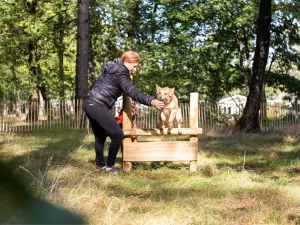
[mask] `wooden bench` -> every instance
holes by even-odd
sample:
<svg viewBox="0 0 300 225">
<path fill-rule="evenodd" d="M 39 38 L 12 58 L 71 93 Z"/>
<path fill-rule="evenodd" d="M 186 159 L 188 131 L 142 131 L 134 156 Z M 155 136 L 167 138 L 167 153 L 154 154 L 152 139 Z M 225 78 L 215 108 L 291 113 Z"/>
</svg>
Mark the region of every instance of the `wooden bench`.
<svg viewBox="0 0 300 225">
<path fill-rule="evenodd" d="M 131 99 L 125 95 L 123 97 L 123 129 L 125 137 L 123 141 L 122 151 L 123 159 L 123 171 L 130 172 L 132 168 L 132 162 L 167 161 L 190 161 L 190 172 L 194 172 L 197 171 L 198 145 L 198 135 L 202 134 L 202 129 L 198 127 L 198 93 L 191 93 L 190 96 L 189 124 L 189 128 L 175 128 L 153 129 L 132 129 L 131 110 L 132 110 Z M 177 136 L 179 135 L 190 136 L 188 141 L 162 141 L 140 142 L 133 142 L 131 137 L 138 136 Z"/>
</svg>

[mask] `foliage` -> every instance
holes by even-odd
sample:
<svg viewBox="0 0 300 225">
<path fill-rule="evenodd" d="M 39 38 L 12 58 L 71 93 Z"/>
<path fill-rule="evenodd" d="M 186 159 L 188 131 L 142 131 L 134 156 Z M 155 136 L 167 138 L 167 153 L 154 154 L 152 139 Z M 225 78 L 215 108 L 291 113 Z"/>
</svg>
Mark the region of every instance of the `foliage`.
<svg viewBox="0 0 300 225">
<path fill-rule="evenodd" d="M 17 77 L 20 81 L 17 85 L 14 83 L 16 90 L 8 90 L 11 92 L 20 91 L 22 100 L 28 99 L 29 86 L 28 82 L 33 79 L 38 86 L 45 85 L 53 98 L 57 95 L 58 83 L 57 85 L 58 70 L 57 47 L 55 43 L 57 39 L 57 33 L 63 26 L 67 26 L 70 22 L 65 20 L 74 17 L 74 13 L 69 11 L 74 11 L 75 5 L 71 2 L 63 2 L 63 5 L 57 1 L 52 3 L 31 1 L 25 1 L 23 5 L 21 1 L 10 0 L 1 2 L 1 18 L 0 25 L 2 37 L 0 43 L 0 49 L 1 55 L 7 55 L 1 61 L 2 69 L 6 65 L 10 65 L 9 69 L 7 72 L 10 77 Z M 75 38 L 70 38 L 72 31 L 70 27 L 66 33 L 70 35 L 65 38 L 68 51 L 64 53 L 67 56 L 65 70 L 65 78 L 66 88 L 71 87 L 73 90 L 74 82 L 74 73 L 75 69 L 74 58 L 74 45 L 76 45 Z M 35 50 L 35 61 L 30 62 L 30 60 L 28 44 L 34 44 Z M 32 66 L 41 68 L 41 72 L 34 78 L 29 72 Z M 59 18 L 62 13 L 65 19 L 62 25 Z M 3 93 L 8 91 L 2 88 Z M 29 64 L 33 62 L 35 64 Z M 70 77 L 72 78 L 70 83 Z"/>
<path fill-rule="evenodd" d="M 200 99 L 213 102 L 221 97 L 239 88 L 244 95 L 248 93 L 249 79 L 252 73 L 252 63 L 256 36 L 255 31 L 258 12 L 258 2 L 246 0 L 213 1 L 141 0 L 127 1 L 90 0 L 90 62 L 94 72 L 89 74 L 90 86 L 101 73 L 104 63 L 120 56 L 123 51 L 131 49 L 138 51 L 142 57 L 141 69 L 134 77 L 134 82 L 140 90 L 150 95 L 155 95 L 155 85 L 174 87 L 181 102 L 188 102 L 190 92 L 200 92 Z M 29 83 L 32 79 L 38 87 L 45 85 L 48 95 L 52 98 L 57 98 L 63 82 L 67 98 L 73 96 L 75 81 L 76 39 L 76 2 L 67 0 L 46 2 L 42 1 L 29 1 L 9 0 L 0 2 L 0 54 L 4 56 L 0 60 L 1 71 L 5 71 L 6 83 L 1 86 L 0 93 L 15 96 L 16 92 L 20 91 L 22 100 L 26 100 L 30 88 Z M 297 68 L 299 64 L 299 49 L 295 48 L 299 45 L 299 1 L 274 1 L 272 10 L 271 45 L 267 77 L 267 85 L 276 89 L 280 88 L 293 96 L 299 96 L 297 88 L 299 77 L 290 78 L 289 69 L 293 66 Z M 30 72 L 28 45 L 35 42 L 37 60 L 35 66 L 40 67 L 40 72 L 34 78 Z M 63 54 L 63 79 L 58 68 L 60 64 L 59 54 Z"/>
</svg>

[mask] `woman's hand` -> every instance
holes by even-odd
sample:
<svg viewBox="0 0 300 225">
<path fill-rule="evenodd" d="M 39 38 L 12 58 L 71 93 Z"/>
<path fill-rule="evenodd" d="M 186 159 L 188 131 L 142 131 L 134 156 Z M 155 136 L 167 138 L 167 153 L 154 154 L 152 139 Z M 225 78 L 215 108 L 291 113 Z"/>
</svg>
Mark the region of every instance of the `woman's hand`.
<svg viewBox="0 0 300 225">
<path fill-rule="evenodd" d="M 164 106 L 164 102 L 156 99 L 153 99 L 151 102 L 152 105 L 159 109 L 163 108 Z"/>
</svg>

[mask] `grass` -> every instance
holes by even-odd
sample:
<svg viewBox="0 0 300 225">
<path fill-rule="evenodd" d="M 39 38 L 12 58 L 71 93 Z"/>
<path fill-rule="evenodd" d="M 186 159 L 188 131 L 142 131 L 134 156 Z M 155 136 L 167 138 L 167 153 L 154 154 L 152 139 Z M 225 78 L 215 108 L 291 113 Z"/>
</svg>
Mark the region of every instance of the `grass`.
<svg viewBox="0 0 300 225">
<path fill-rule="evenodd" d="M 18 134 L 4 135 L 0 136 L 0 153 L 1 161 L 10 164 L 14 173 L 20 176 L 30 192 L 35 196 L 57 206 L 65 208 L 82 217 L 88 224 L 212 224 L 300 224 L 300 137 L 277 133 L 269 134 L 235 135 L 229 136 L 213 134 L 199 136 L 199 151 L 198 172 L 190 174 L 188 168 L 188 162 L 157 162 L 141 163 L 133 167 L 133 171 L 129 174 L 124 173 L 120 176 L 116 177 L 108 175 L 95 168 L 92 162 L 94 158 L 94 141 L 92 135 L 87 135 L 81 131 L 71 130 L 52 130 Z M 0 214 L 0 223 L 18 223 L 18 218 L 14 215 L 15 209 L 5 216 Z M 121 154 L 118 154 L 117 167 L 121 168 Z"/>
</svg>

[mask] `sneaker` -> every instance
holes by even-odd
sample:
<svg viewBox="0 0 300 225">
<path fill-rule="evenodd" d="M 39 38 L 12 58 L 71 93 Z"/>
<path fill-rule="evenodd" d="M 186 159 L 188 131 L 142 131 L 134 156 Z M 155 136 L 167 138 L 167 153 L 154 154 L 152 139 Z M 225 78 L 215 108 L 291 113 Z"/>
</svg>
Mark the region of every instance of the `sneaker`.
<svg viewBox="0 0 300 225">
<path fill-rule="evenodd" d="M 118 169 L 114 166 L 110 167 L 106 166 L 104 170 L 105 172 L 113 175 L 119 175 L 120 173 Z"/>
<path fill-rule="evenodd" d="M 105 165 L 101 165 L 96 162 L 95 163 L 96 168 L 103 170 L 105 170 L 106 166 Z"/>
</svg>

